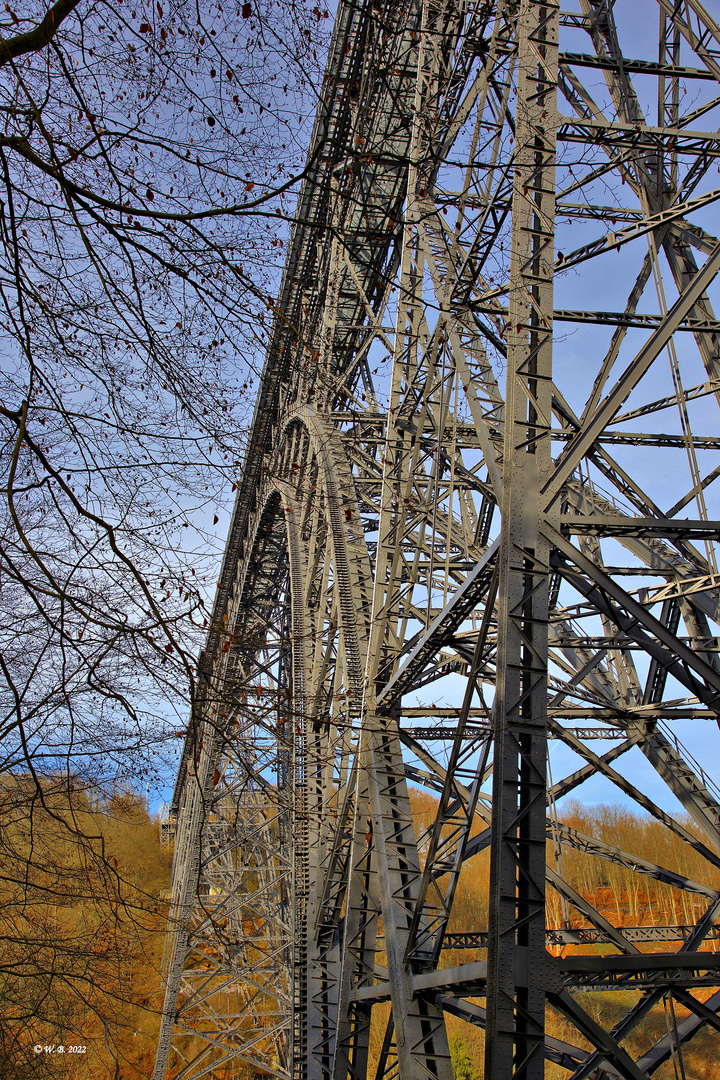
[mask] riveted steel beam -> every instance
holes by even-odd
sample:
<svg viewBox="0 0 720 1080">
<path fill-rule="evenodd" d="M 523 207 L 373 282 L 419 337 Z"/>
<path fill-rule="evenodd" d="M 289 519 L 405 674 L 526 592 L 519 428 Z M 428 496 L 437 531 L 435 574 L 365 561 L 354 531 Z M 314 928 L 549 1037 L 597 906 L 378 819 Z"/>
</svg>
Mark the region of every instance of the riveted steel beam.
<svg viewBox="0 0 720 1080">
<path fill-rule="evenodd" d="M 715 495 L 720 353 L 712 301 L 719 255 L 712 220 L 718 192 L 711 174 L 719 152 L 711 84 L 720 71 L 720 31 L 698 0 L 658 1 L 657 52 L 638 51 L 616 14 L 628 0 L 579 0 L 579 12 L 560 14 L 553 0 L 382 0 L 340 3 L 258 398 L 173 802 L 177 850 L 156 1080 L 192 1080 L 246 1071 L 287 1080 L 355 1080 L 452 1076 L 444 1014 L 486 1028 L 486 1074 L 496 1080 L 539 1080 L 549 1059 L 583 1080 L 595 1074 L 647 1079 L 671 1054 L 679 1067 L 697 1031 L 718 1039 L 714 997 L 702 1004 L 690 990 L 717 986 L 715 955 L 700 948 L 717 937 L 720 804 L 710 745 L 720 692 L 720 603 Z M 580 796 L 597 775 L 611 782 L 672 841 L 660 860 L 605 828 L 565 824 L 560 798 Z M 575 862 L 596 861 L 683 904 L 677 925 L 643 926 L 587 890 Z M 609 1032 L 572 995 L 630 988 L 641 997 Z M 457 918 L 471 873 L 488 900 L 488 925 Z M 591 1044 L 588 1051 L 546 1035 L 547 1002 Z M 691 1013 L 653 1045 L 653 1010 L 677 1002 Z M 488 950 L 487 959 L 445 968 L 447 947 Z M 701 730 L 709 748 L 700 765 L 677 736 Z M 644 1026 L 646 1052 L 633 1062 L 623 1040 Z M 680 805 L 692 824 L 643 781 L 648 772 Z M 683 111 L 682 80 L 692 80 L 702 98 Z M 562 919 L 546 925 L 545 883 Z M 672 844 L 698 860 L 687 874 Z M 488 1012 L 463 998 L 486 995 Z M 599 944 L 621 955 L 596 957 Z"/>
</svg>

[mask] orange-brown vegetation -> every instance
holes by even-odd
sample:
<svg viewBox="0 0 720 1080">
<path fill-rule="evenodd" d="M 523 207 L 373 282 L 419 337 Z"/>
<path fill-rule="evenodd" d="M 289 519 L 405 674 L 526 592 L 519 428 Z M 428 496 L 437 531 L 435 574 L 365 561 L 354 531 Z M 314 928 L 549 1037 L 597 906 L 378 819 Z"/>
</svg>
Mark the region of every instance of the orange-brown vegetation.
<svg viewBox="0 0 720 1080">
<path fill-rule="evenodd" d="M 40 794 L 22 778 L 0 784 L 0 1076 L 5 1080 L 28 1080 L 32 1077 L 78 1080 L 131 1080 L 152 1075 L 161 999 L 160 968 L 171 852 L 160 844 L 157 823 L 150 819 L 141 801 L 128 792 L 104 797 L 68 788 L 68 780 L 46 781 Z M 564 847 L 559 869 L 568 882 L 615 925 L 684 924 L 697 921 L 707 901 L 609 862 Z M 720 876 L 696 853 L 657 822 L 621 807 L 566 804 L 560 815 L 563 823 L 714 888 L 720 888 Z M 487 928 L 489 856 L 487 849 L 465 864 L 457 888 L 450 931 Z M 447 1024 L 456 1080 L 482 1080 L 485 1032 L 449 1015 Z M 686 1080 L 712 1080 L 717 1074 L 717 1036 L 705 1029 L 682 1051 Z M 608 1030 L 640 996 L 633 991 L 578 993 L 578 1002 Z M 672 1019 L 660 1005 L 624 1044 L 634 1059 L 665 1033 Z M 434 820 L 438 800 L 430 793 L 411 790 L 411 800 L 418 838 Z M 589 1045 L 569 1023 L 549 1008 L 546 1022 L 549 1034 L 587 1050 Z M 547 895 L 549 926 L 584 925 L 577 912 L 563 907 L 551 888 Z M 371 1077 L 379 1053 L 390 1005 L 376 1006 L 371 1034 Z M 441 967 L 485 958 L 484 950 L 445 950 Z M 545 1080 L 564 1080 L 568 1072 L 548 1062 Z M 672 1061 L 654 1073 L 658 1080 L 676 1080 Z M 32 1052 L 35 1045 L 66 1047 L 65 1055 Z M 645 945 L 644 949 L 677 949 L 678 943 Z M 85 1054 L 67 1054 L 69 1046 L 86 1046 Z M 553 844 L 548 844 L 548 861 L 556 866 Z M 677 1022 L 688 1014 L 676 1004 Z"/>
<path fill-rule="evenodd" d="M 103 796 L 76 789 L 66 778 L 44 780 L 39 788 L 23 777 L 6 779 L 0 786 L 0 1075 L 5 1080 L 25 1080 L 31 1077 L 124 1080 L 151 1075 L 157 1034 L 160 987 L 159 967 L 166 913 L 164 900 L 169 880 L 169 852 L 159 844 L 157 823 L 150 820 L 142 802 L 129 792 Z"/>
<path fill-rule="evenodd" d="M 548 844 L 548 860 L 578 892 L 612 922 L 619 926 L 688 924 L 696 921 L 707 907 L 708 899 L 673 887 L 613 863 L 564 847 L 560 864 L 556 863 L 553 844 Z M 720 875 L 703 858 L 656 820 L 616 805 L 583 807 L 580 803 L 566 803 L 559 816 L 563 823 L 584 834 L 594 837 L 716 889 L 720 888 Z M 449 927 L 450 931 L 486 929 L 488 913 L 489 853 L 487 849 L 465 864 L 460 876 Z M 456 1080 L 480 1080 L 483 1076 L 484 1032 L 449 1015 L 446 1019 Z M 718 1075 L 718 1035 L 705 1028 L 682 1051 L 686 1080 L 714 1080 Z M 578 992 L 578 1003 L 608 1031 L 641 996 L 633 991 Z M 666 1034 L 673 1017 L 660 1003 L 623 1044 L 634 1059 Z M 418 839 L 435 817 L 437 800 L 429 793 L 411 789 L 411 802 Z M 547 922 L 552 927 L 588 925 L 576 911 L 563 907 L 556 892 L 547 888 Z M 583 1049 L 592 1049 L 575 1028 L 551 1009 L 547 1012 L 547 1033 Z M 371 1064 L 377 1062 L 389 1010 L 387 1005 L 376 1009 L 371 1035 Z M 445 950 L 440 965 L 446 967 L 486 958 L 486 950 Z M 675 1065 L 670 1060 L 653 1073 L 657 1080 L 676 1080 Z M 568 1072 L 555 1064 L 546 1063 L 546 1080 L 566 1080 Z M 679 942 L 642 945 L 644 951 L 677 950 Z M 689 1014 L 676 1003 L 675 1010 L 678 1023 Z M 610 945 L 594 946 L 596 952 L 616 952 Z M 696 995 L 703 1001 L 711 992 L 697 990 Z M 682 821 L 691 832 L 697 833 L 690 821 Z M 717 943 L 710 941 L 705 947 L 715 950 Z M 484 1006 L 484 999 L 472 999 Z M 677 1061 L 678 1077 L 683 1076 Z"/>
</svg>

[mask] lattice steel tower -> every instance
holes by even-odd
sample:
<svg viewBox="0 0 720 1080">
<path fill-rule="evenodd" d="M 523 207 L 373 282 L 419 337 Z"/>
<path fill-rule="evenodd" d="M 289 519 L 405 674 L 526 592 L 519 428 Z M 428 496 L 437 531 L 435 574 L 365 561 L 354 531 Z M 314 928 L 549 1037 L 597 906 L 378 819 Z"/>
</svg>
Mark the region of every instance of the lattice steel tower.
<svg viewBox="0 0 720 1080">
<path fill-rule="evenodd" d="M 683 1049 L 701 1028 L 712 1033 L 720 1061 L 720 957 L 713 951 L 720 900 L 720 794 L 676 736 L 702 733 L 708 770 L 718 761 L 720 578 L 717 573 L 720 328 L 711 301 L 720 253 L 713 231 L 720 152 L 720 27 L 697 0 L 577 0 L 576 11 L 562 11 L 553 0 L 341 0 L 272 335 L 201 672 L 205 697 L 189 729 L 174 801 L 177 829 L 172 916 L 166 955 L 167 994 L 155 1078 L 274 1076 L 294 1080 L 380 1077 L 451 1080 L 446 1014 L 485 1029 L 486 1078 L 540 1080 L 550 1061 L 574 1080 L 648 1077 L 665 1064 L 684 1076 Z M 668 886 L 686 900 L 684 925 L 628 926 L 565 877 L 563 855 L 579 852 Z M 563 821 L 563 797 L 601 776 L 678 840 L 663 866 L 625 850 L 616 837 L 583 835 Z M 486 924 L 460 927 L 450 921 L 463 873 L 489 847 Z M 416 838 L 407 781 L 434 791 L 436 819 Z M 625 990 L 608 1031 L 586 1005 L 588 990 Z M 546 1010 L 563 1016 L 577 1040 L 546 1037 Z M 673 853 L 693 850 L 702 870 L 693 881 Z M 644 1024 L 648 1033 L 640 1058 L 623 1043 Z M 546 888 L 561 899 L 559 924 L 547 921 Z"/>
</svg>

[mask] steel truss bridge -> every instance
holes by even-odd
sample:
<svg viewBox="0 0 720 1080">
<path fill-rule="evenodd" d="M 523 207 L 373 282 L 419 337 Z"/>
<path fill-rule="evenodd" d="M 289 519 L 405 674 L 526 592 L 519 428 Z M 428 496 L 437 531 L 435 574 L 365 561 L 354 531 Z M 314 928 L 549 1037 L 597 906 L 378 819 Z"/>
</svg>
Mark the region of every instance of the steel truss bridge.
<svg viewBox="0 0 720 1080">
<path fill-rule="evenodd" d="M 720 580 L 717 566 L 720 326 L 712 301 L 720 253 L 712 227 L 719 194 L 720 27 L 698 0 L 579 0 L 571 12 L 548 0 L 340 0 L 294 229 L 201 671 L 202 696 L 188 729 L 173 807 L 177 822 L 172 909 L 165 961 L 166 993 L 155 1078 L 237 1077 L 328 1080 L 379 1078 L 452 1080 L 446 1016 L 484 1028 L 487 1079 L 540 1080 L 550 1061 L 574 1080 L 683 1075 L 683 1055 L 701 1030 L 720 1049 L 720 957 L 714 952 L 720 901 L 720 797 L 711 775 L 718 762 Z M 563 820 L 563 798 L 601 777 L 655 821 L 704 868 L 695 881 L 681 865 L 656 864 L 624 848 L 618 837 L 583 835 Z M 661 881 L 696 905 L 683 926 L 623 926 L 565 879 L 563 857 L 570 851 L 623 867 L 640 881 Z M 462 873 L 489 848 L 486 925 L 450 923 Z M 599 1024 L 584 991 L 633 991 L 610 1031 Z M 409 798 L 416 785 L 430 788 L 436 819 L 416 837 Z M 659 1012 L 671 1019 L 635 1058 L 624 1044 Z M 562 1015 L 577 1042 L 546 1037 L 546 1010 Z M 546 925 L 546 892 L 562 899 L 563 925 Z M 703 768 L 681 743 L 700 732 Z"/>
</svg>

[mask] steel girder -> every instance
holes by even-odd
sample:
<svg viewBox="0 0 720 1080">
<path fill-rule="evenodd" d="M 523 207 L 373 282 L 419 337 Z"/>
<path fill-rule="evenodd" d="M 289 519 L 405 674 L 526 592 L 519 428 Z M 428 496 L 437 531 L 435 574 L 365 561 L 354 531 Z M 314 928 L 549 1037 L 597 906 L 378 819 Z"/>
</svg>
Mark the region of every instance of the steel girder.
<svg viewBox="0 0 720 1080">
<path fill-rule="evenodd" d="M 713 734 L 720 704 L 718 536 L 720 341 L 713 305 L 720 250 L 712 225 L 719 192 L 709 174 L 720 153 L 720 29 L 698 0 L 658 1 L 651 56 L 633 28 L 630 0 L 579 0 L 573 12 L 550 0 L 376 0 L 339 5 L 310 153 L 200 675 L 202 693 L 189 727 L 173 802 L 177 825 L 172 907 L 165 958 L 166 995 L 154 1079 L 276 1076 L 285 1080 L 452 1078 L 446 1016 L 485 1030 L 485 1075 L 493 1080 L 540 1080 L 549 1061 L 575 1079 L 648 1078 L 670 1058 L 677 1070 L 700 1030 L 720 1039 L 720 968 L 712 951 L 720 902 L 720 801 Z M 601 776 L 675 841 L 656 861 L 613 834 L 589 835 L 565 820 L 563 799 Z M 573 856 L 667 889 L 683 907 L 681 922 L 630 926 L 565 870 Z M 488 925 L 458 925 L 459 894 L 485 850 Z M 583 992 L 634 992 L 634 1005 L 610 1029 L 581 1005 Z M 708 733 L 701 767 L 669 725 L 693 723 Z M 416 833 L 411 782 L 434 793 L 432 820 Z M 628 1038 L 651 1028 L 658 1013 L 668 1028 L 634 1056 Z M 560 1013 L 585 1048 L 547 1033 L 548 1018 Z M 561 925 L 550 921 L 547 886 L 562 912 Z"/>
</svg>

